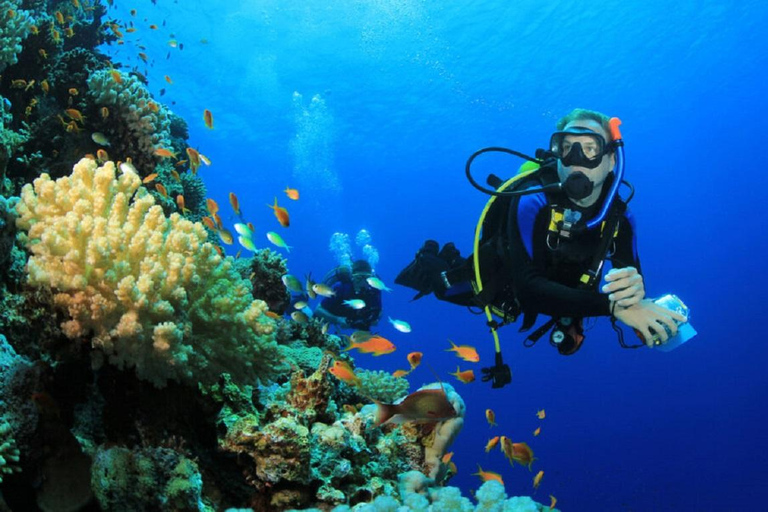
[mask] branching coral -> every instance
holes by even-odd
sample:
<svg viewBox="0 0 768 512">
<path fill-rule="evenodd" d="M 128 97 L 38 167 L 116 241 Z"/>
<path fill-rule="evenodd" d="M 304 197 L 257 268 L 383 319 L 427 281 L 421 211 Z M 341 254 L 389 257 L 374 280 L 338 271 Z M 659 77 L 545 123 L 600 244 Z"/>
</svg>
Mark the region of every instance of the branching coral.
<svg viewBox="0 0 768 512">
<path fill-rule="evenodd" d="M 92 335 L 92 346 L 104 352 L 117 367 L 134 367 L 139 377 L 162 387 L 169 378 L 188 383 L 213 383 L 226 371 L 237 382 L 268 381 L 279 367 L 279 351 L 273 335 L 273 322 L 264 315 L 266 303 L 252 298 L 249 282 L 237 276 L 231 258 L 222 259 L 208 241 L 204 225 L 187 221 L 176 213 L 166 218 L 131 166 L 124 165 L 118 178 L 112 161 L 99 168 L 94 160 L 84 159 L 75 165 L 72 175 L 53 181 L 46 173 L 22 190 L 17 227 L 28 232 L 25 242 L 32 253 L 27 266 L 30 284 L 53 289 L 55 304 L 71 316 L 61 327 L 69 339 Z"/>
<path fill-rule="evenodd" d="M 4 0 L 0 2 L 0 17 L 4 18 L 0 24 L 0 73 L 9 65 L 17 63 L 17 56 L 22 50 L 22 42 L 29 32 L 31 23 L 29 13 L 19 9 L 21 2 L 17 0 Z"/>
<path fill-rule="evenodd" d="M 19 451 L 12 436 L 11 427 L 7 422 L 0 420 L 0 484 L 3 480 L 3 476 L 9 474 L 20 471 L 20 468 L 16 465 L 19 461 L 20 455 Z"/>
<path fill-rule="evenodd" d="M 108 109 L 108 123 L 104 123 L 105 134 L 116 144 L 120 143 L 122 147 L 113 146 L 112 150 L 120 158 L 131 157 L 139 168 L 146 167 L 157 158 L 154 154 L 155 150 L 161 147 L 167 149 L 171 148 L 171 122 L 167 108 L 154 100 L 146 87 L 137 76 L 106 69 L 93 72 L 88 81 L 89 95 L 97 105 Z M 149 169 L 146 174 L 152 173 L 155 169 Z"/>
</svg>

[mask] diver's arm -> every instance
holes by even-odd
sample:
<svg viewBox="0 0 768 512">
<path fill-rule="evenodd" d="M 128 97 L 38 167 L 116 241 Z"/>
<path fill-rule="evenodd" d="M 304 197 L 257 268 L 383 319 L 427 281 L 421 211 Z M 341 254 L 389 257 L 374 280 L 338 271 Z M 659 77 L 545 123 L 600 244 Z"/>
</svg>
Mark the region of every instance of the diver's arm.
<svg viewBox="0 0 768 512">
<path fill-rule="evenodd" d="M 596 291 L 573 288 L 549 279 L 542 268 L 533 262 L 532 257 L 536 228 L 546 230 L 548 219 L 541 219 L 539 214 L 546 215 L 546 203 L 543 196 L 536 195 L 518 197 L 512 202 L 508 227 L 512 273 L 517 297 L 524 311 L 540 313 L 555 317 L 589 317 L 610 315 L 610 302 L 607 296 Z M 524 242 L 522 232 L 529 239 Z"/>
</svg>

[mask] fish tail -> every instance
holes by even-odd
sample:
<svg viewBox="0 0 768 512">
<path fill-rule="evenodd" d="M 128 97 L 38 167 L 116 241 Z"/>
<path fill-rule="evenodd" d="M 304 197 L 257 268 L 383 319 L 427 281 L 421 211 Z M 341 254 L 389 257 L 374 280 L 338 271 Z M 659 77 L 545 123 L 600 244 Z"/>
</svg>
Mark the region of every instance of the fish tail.
<svg viewBox="0 0 768 512">
<path fill-rule="evenodd" d="M 448 351 L 454 351 L 458 348 L 456 344 L 450 339 L 447 340 L 451 343 L 451 348 L 445 350 Z"/>
<path fill-rule="evenodd" d="M 360 346 L 356 343 L 352 341 L 352 339 L 347 336 L 343 336 L 349 341 L 349 343 L 348 347 L 342 350 L 342 352 L 345 352 L 359 347 Z"/>
</svg>

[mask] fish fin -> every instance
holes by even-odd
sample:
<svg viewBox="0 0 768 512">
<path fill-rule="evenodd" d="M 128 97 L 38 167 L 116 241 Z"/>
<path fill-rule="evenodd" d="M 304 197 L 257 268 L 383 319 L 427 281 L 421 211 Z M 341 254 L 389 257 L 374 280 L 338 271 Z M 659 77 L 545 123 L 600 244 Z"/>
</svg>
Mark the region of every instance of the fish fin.
<svg viewBox="0 0 768 512">
<path fill-rule="evenodd" d="M 374 402 L 377 406 L 376 417 L 375 422 L 373 426 L 378 427 L 390 420 L 397 412 L 396 406 L 392 404 L 387 404 L 374 400 Z"/>
<path fill-rule="evenodd" d="M 357 346 L 352 340 L 349 336 L 342 334 L 341 337 L 346 340 L 349 344 L 347 348 L 343 349 L 342 352 L 344 352 L 357 348 Z"/>
</svg>

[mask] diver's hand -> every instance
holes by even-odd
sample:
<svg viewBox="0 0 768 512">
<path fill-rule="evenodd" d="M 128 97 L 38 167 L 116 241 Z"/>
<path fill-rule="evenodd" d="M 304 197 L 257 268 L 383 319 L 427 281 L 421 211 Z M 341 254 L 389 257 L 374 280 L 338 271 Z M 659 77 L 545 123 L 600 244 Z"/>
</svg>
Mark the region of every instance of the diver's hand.
<svg viewBox="0 0 768 512">
<path fill-rule="evenodd" d="M 642 275 L 638 273 L 634 267 L 626 267 L 619 269 L 612 269 L 605 275 L 604 279 L 607 283 L 601 288 L 602 292 L 609 294 L 609 300 L 616 303 L 616 307 L 629 307 L 635 305 L 644 299 L 645 295 L 644 283 Z"/>
<path fill-rule="evenodd" d="M 617 305 L 613 311 L 614 316 L 623 323 L 639 332 L 643 336 L 645 343 L 649 348 L 653 348 L 653 335 L 658 334 L 662 343 L 666 343 L 669 338 L 667 331 L 664 326 L 668 327 L 672 337 L 677 334 L 677 326 L 675 320 L 683 323 L 687 321 L 686 317 L 663 307 L 659 306 L 649 299 L 645 299 L 629 307 L 624 308 Z"/>
</svg>

